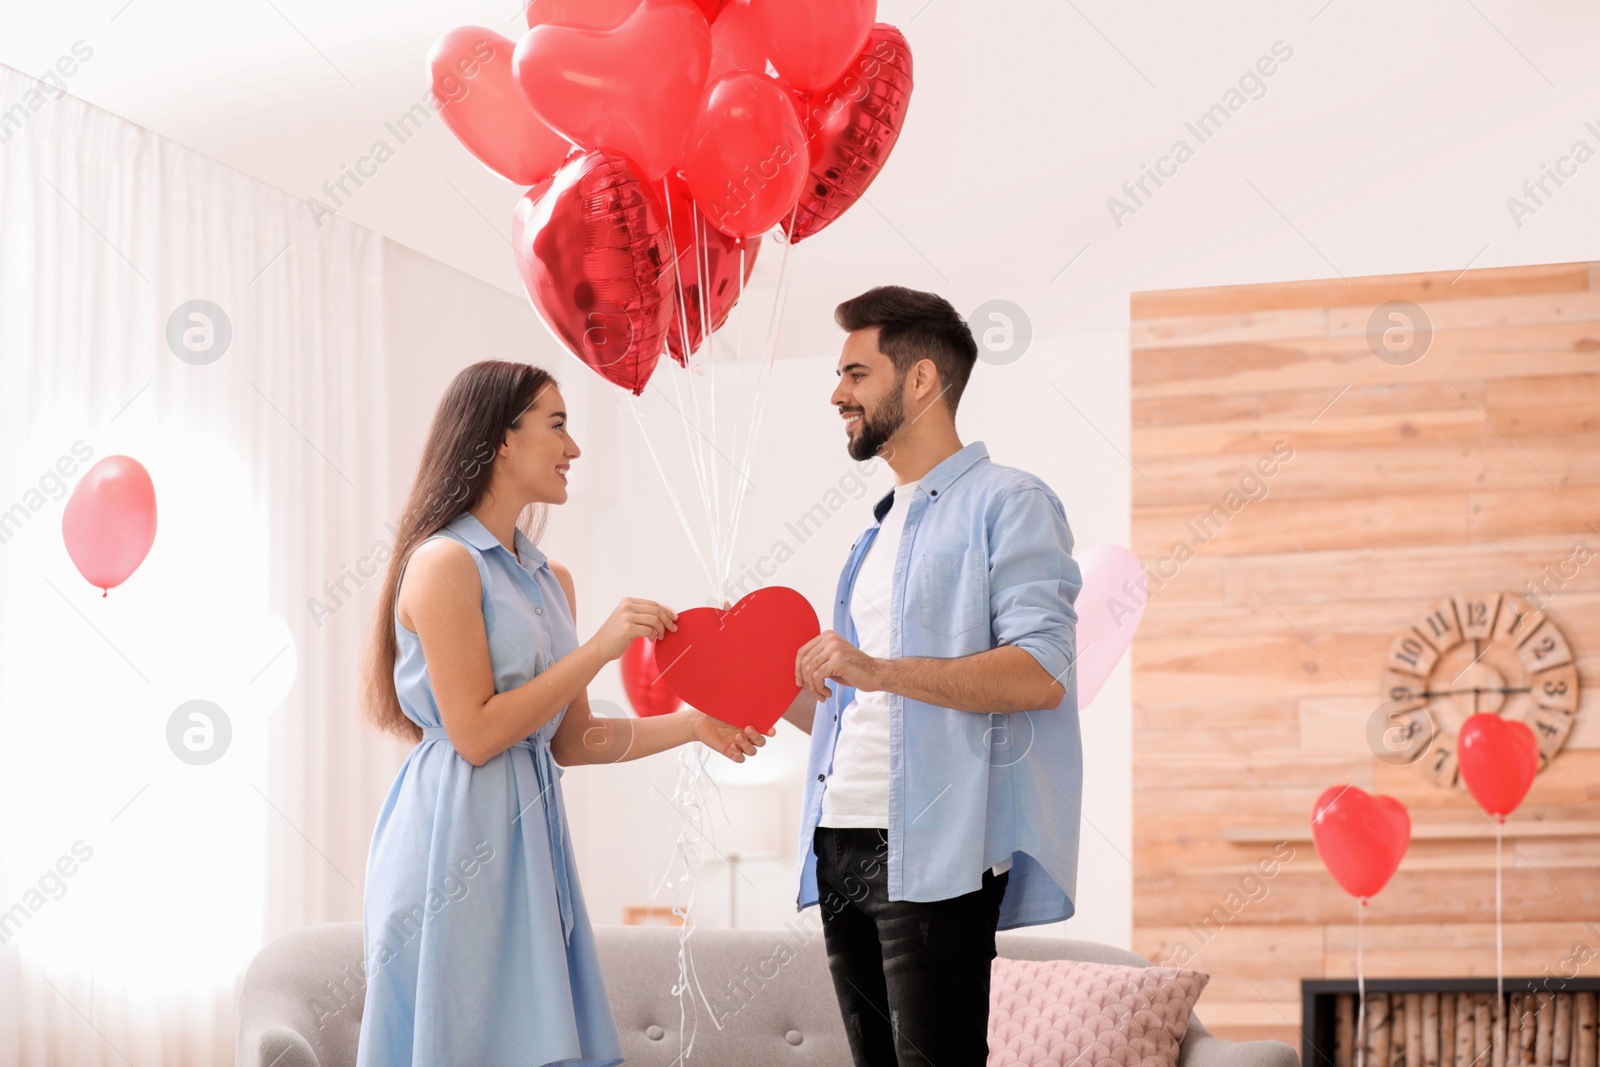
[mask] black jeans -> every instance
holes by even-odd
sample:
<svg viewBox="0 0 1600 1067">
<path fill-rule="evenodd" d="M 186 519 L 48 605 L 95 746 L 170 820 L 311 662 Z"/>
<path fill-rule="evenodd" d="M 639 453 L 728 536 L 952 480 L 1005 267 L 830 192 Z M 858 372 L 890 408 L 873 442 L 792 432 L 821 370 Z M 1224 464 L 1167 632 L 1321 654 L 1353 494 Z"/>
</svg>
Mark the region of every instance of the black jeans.
<svg viewBox="0 0 1600 1067">
<path fill-rule="evenodd" d="M 991 962 L 995 957 L 995 930 L 1009 873 L 984 872 L 980 890 L 936 902 L 889 901 L 887 831 L 818 827 L 814 836 L 819 894 L 829 965 L 856 1067 L 985 1067 Z"/>
</svg>

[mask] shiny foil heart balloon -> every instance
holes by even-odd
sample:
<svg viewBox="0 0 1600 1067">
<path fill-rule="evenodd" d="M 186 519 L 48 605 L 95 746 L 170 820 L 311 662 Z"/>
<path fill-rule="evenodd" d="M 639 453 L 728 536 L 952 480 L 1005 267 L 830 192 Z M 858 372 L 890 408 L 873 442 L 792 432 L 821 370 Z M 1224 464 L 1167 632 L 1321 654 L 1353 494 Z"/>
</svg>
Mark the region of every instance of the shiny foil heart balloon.
<svg viewBox="0 0 1600 1067">
<path fill-rule="evenodd" d="M 539 119 L 511 75 L 514 42 L 490 30 L 469 26 L 452 30 L 434 43 L 428 58 L 434 96 L 439 100 L 441 116 L 460 142 L 483 164 L 506 179 L 530 186 L 554 174 L 573 146 Z"/>
<path fill-rule="evenodd" d="M 696 115 L 710 59 L 710 30 L 700 9 L 692 4 L 663 0 L 638 0 L 638 6 L 615 28 L 601 29 L 589 24 L 542 23 L 529 29 L 518 43 L 513 59 L 513 74 L 534 110 L 550 127 L 585 149 L 604 149 L 628 157 L 654 183 L 677 161 Z"/>
<path fill-rule="evenodd" d="M 1412 823 L 1404 806 L 1392 797 L 1368 794 L 1358 787 L 1351 785 L 1330 787 L 1316 800 L 1311 821 L 1313 840 L 1319 856 L 1330 873 L 1345 891 L 1362 900 L 1375 896 L 1390 880 L 1409 847 Z"/>
<path fill-rule="evenodd" d="M 1478 713 L 1469 717 L 1458 731 L 1456 751 L 1462 781 L 1485 811 L 1502 819 L 1518 807 L 1528 792 L 1538 772 L 1539 756 L 1537 740 L 1532 730 L 1523 722 L 1503 719 L 1496 714 Z"/>
<path fill-rule="evenodd" d="M 683 180 L 671 176 L 667 180 L 677 277 L 667 333 L 668 350 L 673 359 L 686 367 L 685 336 L 690 354 L 698 350 L 704 338 L 703 321 L 709 311 L 712 332 L 722 327 L 743 289 L 739 276 L 742 252 L 744 282 L 748 282 L 761 244 L 760 237 L 744 239 L 723 234 L 701 216 Z M 706 280 L 702 287 L 702 272 Z"/>
<path fill-rule="evenodd" d="M 641 394 L 659 358 L 670 319 L 670 299 L 675 281 L 669 235 L 655 198 L 649 194 L 638 171 L 623 157 L 592 150 L 569 159 L 553 177 L 530 190 L 518 203 L 513 216 L 512 241 L 516 264 L 532 303 L 555 336 L 579 359 L 606 378 L 636 395 Z"/>
<path fill-rule="evenodd" d="M 62 514 L 62 537 L 70 557 L 84 579 L 104 592 L 123 583 L 145 559 L 153 544 L 157 527 L 157 504 L 152 479 L 141 463 L 123 454 L 103 457 L 86 472 L 75 487 Z"/>
<path fill-rule="evenodd" d="M 728 609 L 694 608 L 679 613 L 677 627 L 655 643 L 657 662 L 666 685 L 689 705 L 733 726 L 770 730 L 801 691 L 794 681 L 795 658 L 800 648 L 820 633 L 820 623 L 809 601 L 793 589 L 768 586 L 743 598 Z"/>
<path fill-rule="evenodd" d="M 809 179 L 800 196 L 792 224 L 785 219 L 784 228 L 792 244 L 812 235 L 829 225 L 860 198 L 881 171 L 895 145 L 903 125 L 913 89 L 912 55 L 903 34 L 891 25 L 874 25 L 865 48 L 841 79 L 826 90 L 799 96 L 795 102 L 808 141 Z"/>
</svg>

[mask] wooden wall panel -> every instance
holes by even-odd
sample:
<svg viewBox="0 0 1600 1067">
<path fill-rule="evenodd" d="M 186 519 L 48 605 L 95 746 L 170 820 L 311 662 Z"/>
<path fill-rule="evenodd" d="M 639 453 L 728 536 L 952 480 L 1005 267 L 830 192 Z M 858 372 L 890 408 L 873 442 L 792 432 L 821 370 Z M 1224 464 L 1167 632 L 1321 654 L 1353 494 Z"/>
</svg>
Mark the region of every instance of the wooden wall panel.
<svg viewBox="0 0 1600 1067">
<path fill-rule="evenodd" d="M 1299 979 L 1353 975 L 1356 907 L 1323 870 L 1308 836 L 1310 805 L 1326 787 L 1347 782 L 1401 798 L 1413 811 L 1414 846 L 1394 880 L 1366 911 L 1368 976 L 1493 975 L 1493 828 L 1460 789 L 1435 787 L 1417 766 L 1393 766 L 1375 759 L 1365 733 L 1378 703 L 1380 664 L 1393 636 L 1442 596 L 1486 589 L 1542 599 L 1574 648 L 1584 690 L 1574 733 L 1508 826 L 1504 878 L 1507 970 L 1521 974 L 1558 973 L 1581 945 L 1600 961 L 1600 264 L 1576 264 L 1136 294 L 1131 301 L 1133 546 L 1145 562 L 1151 595 L 1134 653 L 1134 948 L 1149 958 L 1201 968 L 1214 976 L 1197 1010 L 1213 1031 L 1240 1039 L 1275 1037 L 1299 1047 Z M 1404 367 L 1378 360 L 1365 335 L 1374 308 L 1389 300 L 1413 300 L 1427 313 L 1434 335 L 1425 357 Z M 1580 541 L 1593 555 L 1582 565 L 1572 559 Z"/>
</svg>

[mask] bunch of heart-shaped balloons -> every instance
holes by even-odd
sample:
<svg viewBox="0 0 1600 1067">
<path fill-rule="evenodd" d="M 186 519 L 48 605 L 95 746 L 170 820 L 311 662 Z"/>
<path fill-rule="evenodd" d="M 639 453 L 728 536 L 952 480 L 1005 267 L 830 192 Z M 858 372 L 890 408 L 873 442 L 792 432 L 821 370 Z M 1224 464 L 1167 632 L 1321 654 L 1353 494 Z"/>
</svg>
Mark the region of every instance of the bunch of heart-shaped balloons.
<svg viewBox="0 0 1600 1067">
<path fill-rule="evenodd" d="M 1410 844 L 1411 822 L 1405 807 L 1393 797 L 1368 794 L 1354 785 L 1332 786 L 1316 800 L 1311 821 L 1314 844 L 1327 870 L 1348 893 L 1363 900 L 1377 893 L 1391 878 Z M 1500 822 L 1520 805 L 1538 772 L 1539 754 L 1536 738 L 1527 724 L 1488 713 L 1470 715 L 1458 732 L 1456 749 L 1462 781 L 1485 812 Z"/>
<path fill-rule="evenodd" d="M 434 44 L 429 60 L 435 99 L 448 126 L 479 161 L 509 180 L 532 187 L 516 208 L 511 235 L 517 265 L 531 301 L 553 333 L 577 358 L 619 386 L 641 394 L 664 348 L 681 364 L 728 316 L 753 266 L 761 236 L 780 224 L 791 244 L 819 231 L 860 198 L 886 162 L 901 130 L 912 89 L 912 61 L 906 39 L 892 26 L 874 23 L 877 0 L 533 0 L 526 9 L 528 29 L 517 43 L 478 26 L 455 29 Z"/>
</svg>

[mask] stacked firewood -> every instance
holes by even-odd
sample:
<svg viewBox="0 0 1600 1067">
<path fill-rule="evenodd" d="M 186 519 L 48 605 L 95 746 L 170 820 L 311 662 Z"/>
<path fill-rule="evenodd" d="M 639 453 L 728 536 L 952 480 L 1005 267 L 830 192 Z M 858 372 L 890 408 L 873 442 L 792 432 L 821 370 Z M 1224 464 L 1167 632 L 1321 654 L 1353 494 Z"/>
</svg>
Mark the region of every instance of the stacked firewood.
<svg viewBox="0 0 1600 1067">
<path fill-rule="evenodd" d="M 1507 993 L 1502 1000 L 1493 993 L 1420 993 L 1368 993 L 1366 1000 L 1364 1041 L 1358 1033 L 1355 994 L 1342 994 L 1335 1000 L 1334 1067 L 1357 1067 L 1357 1045 L 1364 1046 L 1363 1067 L 1600 1067 L 1600 1047 L 1597 1043 L 1597 994 L 1593 992 L 1565 993 Z"/>
</svg>

